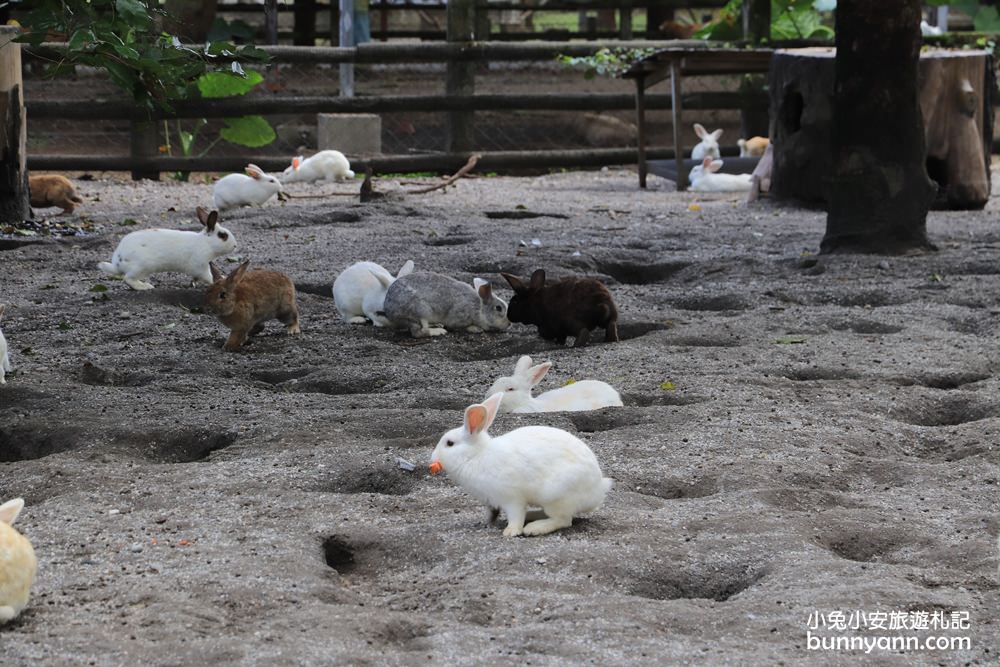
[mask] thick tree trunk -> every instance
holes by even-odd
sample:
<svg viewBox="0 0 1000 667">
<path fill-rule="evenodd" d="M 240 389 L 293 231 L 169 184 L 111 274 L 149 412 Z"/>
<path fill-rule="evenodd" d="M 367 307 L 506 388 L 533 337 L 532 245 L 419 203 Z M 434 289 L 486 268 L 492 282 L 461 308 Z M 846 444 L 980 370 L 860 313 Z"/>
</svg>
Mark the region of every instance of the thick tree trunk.
<svg viewBox="0 0 1000 667">
<path fill-rule="evenodd" d="M 917 65 L 922 41 L 920 32 L 921 8 L 920 0 L 841 0 L 836 13 L 837 47 L 832 129 L 833 171 L 830 181 L 830 202 L 826 232 L 820 248 L 822 252 L 900 253 L 933 248 L 926 235 L 926 216 L 935 188 L 926 171 L 924 126 L 918 99 Z"/>
<path fill-rule="evenodd" d="M 25 113 L 22 96 L 22 83 L 20 45 L 13 42 L 19 31 L 15 28 L 3 26 L 0 30 L 0 222 L 6 223 L 21 222 L 29 217 L 29 196 L 26 163 L 26 136 Z"/>
</svg>

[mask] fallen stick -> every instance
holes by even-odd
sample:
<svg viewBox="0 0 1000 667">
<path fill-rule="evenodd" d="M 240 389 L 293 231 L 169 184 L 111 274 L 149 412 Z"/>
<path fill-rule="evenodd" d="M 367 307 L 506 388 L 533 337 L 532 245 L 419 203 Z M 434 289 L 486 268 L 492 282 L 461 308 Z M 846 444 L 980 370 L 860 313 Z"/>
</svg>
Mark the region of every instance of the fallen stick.
<svg viewBox="0 0 1000 667">
<path fill-rule="evenodd" d="M 470 172 L 476 165 L 481 156 L 478 154 L 472 154 L 469 158 L 466 164 L 454 174 L 438 184 L 427 188 L 416 190 L 411 190 L 403 191 L 407 194 L 423 194 L 442 189 L 452 184 Z"/>
</svg>

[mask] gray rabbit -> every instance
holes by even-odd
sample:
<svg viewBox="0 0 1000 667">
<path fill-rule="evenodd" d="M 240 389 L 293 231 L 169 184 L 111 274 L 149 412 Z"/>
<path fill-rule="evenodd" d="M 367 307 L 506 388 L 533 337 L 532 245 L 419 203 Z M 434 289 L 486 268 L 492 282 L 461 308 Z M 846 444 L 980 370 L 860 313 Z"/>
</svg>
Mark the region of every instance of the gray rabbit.
<svg viewBox="0 0 1000 667">
<path fill-rule="evenodd" d="M 491 283 L 477 277 L 471 285 L 441 274 L 430 272 L 415 272 L 397 279 L 388 286 L 383 307 L 385 316 L 398 328 L 408 328 L 415 338 L 444 335 L 449 330 L 463 330 L 476 333 L 488 330 L 502 330 L 511 326 L 507 316 L 507 303 L 493 295 Z"/>
</svg>

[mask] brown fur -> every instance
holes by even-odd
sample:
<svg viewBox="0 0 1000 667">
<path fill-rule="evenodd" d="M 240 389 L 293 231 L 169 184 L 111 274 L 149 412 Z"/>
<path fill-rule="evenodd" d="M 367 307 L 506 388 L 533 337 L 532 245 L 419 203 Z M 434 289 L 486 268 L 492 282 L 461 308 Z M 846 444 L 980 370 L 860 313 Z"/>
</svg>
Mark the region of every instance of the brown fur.
<svg viewBox="0 0 1000 667">
<path fill-rule="evenodd" d="M 574 347 L 586 345 L 594 328 L 601 327 L 605 329 L 605 342 L 618 342 L 617 322 L 618 312 L 610 291 L 598 280 L 591 278 L 568 277 L 551 284 L 545 285 L 545 271 L 540 269 L 533 273 L 527 285 L 517 277 L 506 273 L 501 274 L 514 290 L 515 294 L 508 304 L 508 317 L 509 321 L 536 325 L 542 338 L 564 344 L 568 336 L 575 336 Z"/>
<path fill-rule="evenodd" d="M 205 294 L 203 304 L 205 311 L 216 315 L 221 322 L 232 331 L 222 349 L 233 352 L 245 343 L 248 338 L 261 332 L 266 322 L 276 318 L 286 325 L 286 332 L 293 335 L 300 333 L 299 320 L 294 284 L 289 277 L 280 272 L 258 269 L 248 273 L 249 260 L 227 277 L 222 275 L 214 265 L 210 265 L 214 281 Z"/>
<path fill-rule="evenodd" d="M 57 206 L 63 209 L 63 214 L 73 213 L 76 204 L 80 204 L 84 201 L 76 194 L 74 186 L 66 177 L 56 174 L 47 174 L 43 175 L 29 175 L 30 203 L 32 207 L 43 208 Z"/>
</svg>

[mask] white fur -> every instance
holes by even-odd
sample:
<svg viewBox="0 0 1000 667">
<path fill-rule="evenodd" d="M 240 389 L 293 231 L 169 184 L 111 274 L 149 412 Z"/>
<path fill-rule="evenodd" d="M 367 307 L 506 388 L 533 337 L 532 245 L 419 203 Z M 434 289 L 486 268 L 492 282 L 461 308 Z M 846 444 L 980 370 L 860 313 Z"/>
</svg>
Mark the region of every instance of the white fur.
<svg viewBox="0 0 1000 667">
<path fill-rule="evenodd" d="M 527 426 L 493 439 L 487 432 L 497 413 L 502 397 L 496 393 L 481 404 L 475 404 L 466 408 L 464 425 L 448 432 L 441 438 L 432 455 L 432 472 L 435 464 L 467 492 L 490 507 L 502 509 L 508 518 L 504 536 L 541 535 L 570 526 L 575 516 L 598 509 L 613 484 L 612 479 L 604 478 L 595 455 L 585 443 L 566 431 L 546 426 Z M 529 507 L 541 507 L 546 517 L 525 524 Z"/>
<path fill-rule="evenodd" d="M 13 371 L 9 358 L 7 341 L 3 333 L 2 329 L 0 329 L 0 384 L 6 384 L 6 373 Z M 5 310 L 5 306 L 0 305 L 0 320 Z"/>
<path fill-rule="evenodd" d="M 694 166 L 689 174 L 690 190 L 702 192 L 718 192 L 749 191 L 751 187 L 751 174 L 724 174 L 716 173 L 723 165 L 723 160 L 714 160 L 705 157 L 702 164 Z"/>
<path fill-rule="evenodd" d="M 499 378 L 491 387 L 487 393 L 487 397 L 501 392 L 502 398 L 500 412 L 529 413 L 567 411 L 583 411 L 594 410 L 606 407 L 619 407 L 623 405 L 619 393 L 611 386 L 605 382 L 590 380 L 579 381 L 566 386 L 548 391 L 536 397 L 531 394 L 532 387 L 538 385 L 553 364 L 547 362 L 533 366 L 530 356 L 525 355 L 518 360 L 513 375 Z"/>
<path fill-rule="evenodd" d="M 373 262 L 357 262 L 340 273 L 333 284 L 332 291 L 336 307 L 344 320 L 353 324 L 363 324 L 370 320 L 377 327 L 389 326 L 389 322 L 384 315 L 379 314 L 383 308 L 386 291 L 395 279 L 411 273 L 415 267 L 411 260 L 407 260 L 395 278 L 382 266 Z"/>
<path fill-rule="evenodd" d="M 218 180 L 215 184 L 213 190 L 214 207 L 219 211 L 241 206 L 261 205 L 282 191 L 282 183 L 275 177 L 265 173 L 257 165 L 249 164 L 245 170 L 245 174 L 230 174 Z"/>
<path fill-rule="evenodd" d="M 700 124 L 696 123 L 693 125 L 696 135 L 702 140 L 692 148 L 691 158 L 697 160 L 701 160 L 706 157 L 719 158 L 721 154 L 720 151 L 718 141 L 723 133 L 723 129 L 717 129 L 710 133 Z"/>
<path fill-rule="evenodd" d="M 164 229 L 150 229 L 133 232 L 123 237 L 113 254 L 110 262 L 100 262 L 97 267 L 109 275 L 123 276 L 124 282 L 137 291 L 152 289 L 153 285 L 143 280 L 150 275 L 162 272 L 182 273 L 205 284 L 211 284 L 213 280 L 209 264 L 215 258 L 229 254 L 236 249 L 236 240 L 230 231 L 212 223 L 199 232 Z"/>
<path fill-rule="evenodd" d="M 37 571 L 37 560 L 30 542 L 12 526 L 24 504 L 23 499 L 17 498 L 0 505 L 0 625 L 15 618 L 28 603 L 31 585 Z"/>
<path fill-rule="evenodd" d="M 350 163 L 344 154 L 335 150 L 323 150 L 304 160 L 301 155 L 292 160 L 292 164 L 284 170 L 281 179 L 283 183 L 302 182 L 314 182 L 318 180 L 329 182 L 335 181 L 339 182 L 355 178 L 355 172 L 350 169 Z"/>
</svg>

